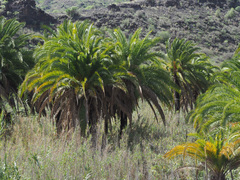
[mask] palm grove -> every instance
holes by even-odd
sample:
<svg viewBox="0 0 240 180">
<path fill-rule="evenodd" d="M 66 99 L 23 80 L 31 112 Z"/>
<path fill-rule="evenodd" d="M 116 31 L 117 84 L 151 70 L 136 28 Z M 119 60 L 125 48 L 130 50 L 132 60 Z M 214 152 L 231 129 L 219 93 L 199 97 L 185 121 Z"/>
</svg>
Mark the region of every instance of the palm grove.
<svg viewBox="0 0 240 180">
<path fill-rule="evenodd" d="M 51 118 L 55 123 L 58 135 L 80 128 L 82 136 L 86 136 L 89 132 L 95 137 L 97 124 L 104 123 L 106 135 L 110 129 L 114 119 L 120 121 L 119 134 L 129 123 L 131 127 L 133 111 L 139 108 L 139 101 L 146 101 L 154 113 L 157 120 L 160 114 L 161 119 L 165 125 L 165 117 L 164 110 L 168 109 L 172 111 L 186 111 L 187 120 L 192 123 L 196 131 L 195 137 L 196 141 L 177 146 L 166 154 L 165 158 L 172 158 L 178 155 L 188 156 L 201 162 L 203 166 L 196 168 L 209 170 L 211 178 L 220 179 L 225 179 L 227 174 L 240 165 L 239 140 L 239 105 L 240 93 L 239 70 L 240 66 L 238 49 L 232 59 L 224 61 L 220 67 L 213 66 L 206 55 L 202 53 L 192 42 L 177 38 L 166 42 L 166 54 L 155 50 L 161 41 L 161 37 L 149 38 L 150 33 L 143 36 L 140 28 L 128 37 L 119 29 L 104 31 L 87 22 L 77 22 L 65 21 L 54 30 L 48 28 L 43 35 L 33 37 L 41 40 L 34 50 L 29 50 L 27 45 L 30 35 L 21 34 L 24 24 L 13 19 L 7 20 L 1 16 L 0 21 L 0 105 L 1 121 L 6 129 L 8 123 L 14 123 L 14 119 L 10 119 L 11 113 L 18 112 L 20 107 L 24 107 L 27 114 L 29 106 L 32 113 L 36 113 L 40 116 L 49 111 Z"/>
</svg>

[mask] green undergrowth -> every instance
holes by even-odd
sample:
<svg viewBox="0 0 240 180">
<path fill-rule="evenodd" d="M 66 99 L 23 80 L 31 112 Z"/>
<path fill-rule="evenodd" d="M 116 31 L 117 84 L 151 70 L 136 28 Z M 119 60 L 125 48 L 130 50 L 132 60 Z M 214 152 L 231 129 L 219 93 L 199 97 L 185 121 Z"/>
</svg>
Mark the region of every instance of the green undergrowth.
<svg viewBox="0 0 240 180">
<path fill-rule="evenodd" d="M 99 124 L 97 136 L 94 140 L 91 136 L 84 138 L 80 136 L 79 129 L 72 133 L 66 134 L 58 137 L 53 124 L 48 117 L 43 117 L 39 120 L 36 116 L 26 117 L 18 115 L 14 120 L 15 124 L 13 128 L 12 132 L 2 137 L 0 143 L 0 178 L 3 179 L 97 179 L 172 179 L 194 179 L 194 171 L 186 171 L 182 172 L 176 171 L 178 167 L 194 163 L 187 159 L 177 158 L 172 161 L 164 159 L 163 155 L 173 147 L 184 142 L 191 140 L 186 134 L 193 132 L 192 126 L 186 124 L 183 113 L 166 112 L 167 123 L 165 128 L 161 120 L 161 118 L 158 123 L 147 104 L 141 104 L 142 109 L 134 113 L 132 126 L 125 129 L 121 138 L 119 138 L 119 122 L 117 119 L 112 121 L 112 129 L 106 137 L 104 134 L 103 123 Z M 93 148 L 92 141 L 96 142 Z"/>
</svg>

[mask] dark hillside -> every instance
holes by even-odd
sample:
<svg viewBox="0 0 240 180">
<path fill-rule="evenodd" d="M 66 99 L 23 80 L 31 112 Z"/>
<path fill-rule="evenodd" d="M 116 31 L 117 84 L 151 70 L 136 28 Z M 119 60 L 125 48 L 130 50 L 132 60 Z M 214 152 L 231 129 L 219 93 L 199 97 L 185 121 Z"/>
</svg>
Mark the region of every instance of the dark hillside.
<svg viewBox="0 0 240 180">
<path fill-rule="evenodd" d="M 240 33 L 239 29 L 240 21 L 240 0 L 151 0 L 139 0 L 124 2 L 120 0 L 90 1 L 85 0 L 81 1 L 77 0 L 54 0 L 50 1 L 46 0 L 18 0 L 16 1 L 10 0 L 7 3 L 1 0 L 1 9 L 0 14 L 10 18 L 16 17 L 21 21 L 25 21 L 29 27 L 35 30 L 39 30 L 41 24 L 53 25 L 59 22 L 63 19 L 68 17 L 74 20 L 83 20 L 88 19 L 95 23 L 96 26 L 103 27 L 115 28 L 119 27 L 127 33 L 131 33 L 140 27 L 146 32 L 152 31 L 152 35 L 159 35 L 163 37 L 163 41 L 171 37 L 185 38 L 193 41 L 200 46 L 205 53 L 212 57 L 213 61 L 220 62 L 227 58 L 231 57 L 237 46 L 240 41 Z M 45 10 L 51 14 L 46 13 L 42 10 Z"/>
<path fill-rule="evenodd" d="M 227 1 L 190 1 L 184 0 L 180 1 L 174 0 L 163 0 L 152 5 L 143 1 L 141 2 L 138 1 L 129 3 L 125 3 L 96 9 L 80 11 L 78 15 L 74 14 L 73 19 L 78 20 L 90 19 L 96 23 L 94 24 L 100 27 L 106 26 L 112 28 L 120 27 L 120 28 L 128 33 L 134 32 L 137 28 L 141 27 L 147 32 L 151 30 L 153 35 L 161 35 L 167 39 L 169 37 L 179 37 L 194 41 L 210 56 L 214 58 L 214 61 L 218 62 L 230 57 L 235 50 L 240 40 L 239 24 L 240 20 L 240 11 L 239 2 L 231 3 Z"/>
<path fill-rule="evenodd" d="M 7 1 L 0 1 L 0 6 L 2 9 L 0 12 L 0 16 L 2 16 L 2 15 L 8 18 L 16 18 L 21 22 L 26 22 L 26 26 L 34 30 L 39 30 L 42 24 L 47 25 L 54 24 L 58 23 L 57 19 L 54 17 L 46 13 L 42 10 L 41 9 L 36 7 L 36 2 L 33 0 L 9 0 Z"/>
<path fill-rule="evenodd" d="M 48 13 L 53 14 L 61 14 L 67 12 L 65 11 L 73 8 L 77 8 L 79 10 L 84 10 L 102 7 L 105 7 L 113 3 L 120 3 L 125 2 L 130 0 L 35 0 L 38 7 L 39 7 Z"/>
</svg>

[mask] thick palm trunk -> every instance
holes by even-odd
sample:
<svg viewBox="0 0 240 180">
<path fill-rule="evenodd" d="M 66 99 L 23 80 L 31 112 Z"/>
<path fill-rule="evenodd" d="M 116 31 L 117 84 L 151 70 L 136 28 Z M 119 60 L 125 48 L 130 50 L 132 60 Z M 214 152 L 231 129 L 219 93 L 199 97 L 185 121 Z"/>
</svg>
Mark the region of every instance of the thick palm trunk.
<svg viewBox="0 0 240 180">
<path fill-rule="evenodd" d="M 175 104 L 175 111 L 179 111 L 180 109 L 180 93 L 176 91 L 174 92 Z M 176 72 L 174 74 L 174 81 L 177 86 L 180 87 L 180 85 Z"/>
<path fill-rule="evenodd" d="M 215 177 L 211 179 L 216 180 L 226 180 L 226 179 L 225 175 L 221 173 L 222 174 L 217 175 L 219 176 L 215 178 Z"/>
<path fill-rule="evenodd" d="M 120 119 L 121 117 L 120 128 L 120 138 L 122 136 L 122 132 L 123 130 L 127 125 L 127 115 L 125 113 L 121 112 L 121 116 Z"/>
<path fill-rule="evenodd" d="M 88 129 L 89 123 L 89 110 L 88 99 L 86 96 L 85 101 L 85 114 L 86 126 L 86 130 L 87 128 Z M 88 131 L 88 130 L 87 130 L 87 131 Z"/>
<path fill-rule="evenodd" d="M 94 147 L 95 148 L 97 144 L 97 123 L 99 118 L 98 113 L 97 100 L 94 98 L 89 98 L 88 107 L 89 110 L 88 115 L 89 131 L 92 136 L 92 140 L 91 138 L 92 143 L 92 147 Z"/>
</svg>

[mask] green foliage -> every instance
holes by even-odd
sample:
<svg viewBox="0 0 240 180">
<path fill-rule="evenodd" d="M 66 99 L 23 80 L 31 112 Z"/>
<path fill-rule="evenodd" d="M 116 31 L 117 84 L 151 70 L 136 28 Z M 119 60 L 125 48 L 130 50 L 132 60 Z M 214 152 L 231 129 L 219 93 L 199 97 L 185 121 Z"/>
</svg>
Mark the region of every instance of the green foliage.
<svg viewBox="0 0 240 180">
<path fill-rule="evenodd" d="M 71 17 L 75 17 L 73 16 L 78 15 L 78 10 L 77 12 L 78 8 L 79 7 L 74 6 L 76 7 L 71 7 L 71 8 L 66 10 L 67 15 Z"/>
<path fill-rule="evenodd" d="M 170 31 L 160 31 L 162 32 L 157 32 L 157 36 L 161 38 L 161 42 L 164 43 L 168 41 L 171 36 L 172 35 L 168 32 Z"/>
<path fill-rule="evenodd" d="M 151 50 L 160 40 L 160 38 L 154 38 L 152 39 L 148 38 L 148 35 L 142 39 L 140 37 L 141 29 L 139 29 L 132 35 L 127 39 L 121 30 L 117 29 L 110 34 L 112 38 L 116 44 L 115 46 L 116 50 L 116 59 L 117 61 L 113 64 L 118 64 L 122 66 L 129 72 L 135 76 L 137 80 L 138 85 L 133 81 L 125 82 L 127 87 L 133 86 L 127 91 L 133 90 L 138 93 L 132 96 L 130 92 L 130 97 L 135 104 L 127 106 L 133 108 L 137 107 L 139 97 L 140 98 L 145 99 L 150 105 L 152 108 L 152 102 L 159 112 L 162 118 L 163 122 L 165 122 L 165 117 L 162 108 L 157 100 L 159 100 L 164 103 L 169 107 L 172 101 L 172 94 L 170 90 L 170 87 L 174 88 L 175 87 L 167 71 L 163 69 L 163 65 L 161 61 L 160 63 L 159 57 L 163 56 L 162 54 Z M 127 100 L 129 97 L 126 97 L 125 101 L 128 102 Z"/>
<path fill-rule="evenodd" d="M 64 23 L 58 27 L 57 31 L 55 32 L 51 30 L 52 35 L 50 36 L 40 37 L 45 41 L 44 45 L 38 47 L 35 52 L 34 55 L 38 62 L 32 71 L 28 73 L 24 82 L 21 87 L 21 96 L 25 91 L 34 92 L 33 100 L 40 114 L 50 101 L 53 104 L 51 116 L 53 117 L 58 116 L 60 119 L 56 125 L 59 133 L 77 126 L 81 120 L 79 116 L 80 109 L 85 106 L 86 116 L 82 120 L 84 119 L 94 125 L 99 118 L 100 112 L 98 112 L 97 104 L 101 107 L 105 107 L 105 103 L 101 105 L 100 98 L 103 103 L 104 101 L 104 86 L 115 82 L 114 74 L 109 71 L 114 72 L 114 68 L 110 69 L 111 62 L 109 58 L 109 54 L 111 47 L 105 46 L 102 36 L 100 36 L 101 32 L 86 21 L 81 23 L 79 22 L 73 23 L 70 21 L 64 21 Z M 93 113 L 97 116 L 92 118 Z"/>
<path fill-rule="evenodd" d="M 216 133 L 220 129 L 217 127 L 224 127 L 229 125 L 229 123 L 238 122 L 239 120 L 239 115 L 240 109 L 239 105 L 240 95 L 239 91 L 240 89 L 240 84 L 239 80 L 240 72 L 239 56 L 234 56 L 231 60 L 227 60 L 222 64 L 221 68 L 221 72 L 217 73 L 215 79 L 218 83 L 214 85 L 204 94 L 197 100 L 197 105 L 195 110 L 190 114 L 189 119 L 193 123 L 195 128 L 200 132 L 207 132 Z"/>
<path fill-rule="evenodd" d="M 25 34 L 21 34 L 20 32 L 24 26 L 24 23 L 20 23 L 14 19 L 9 19 L 8 21 L 5 17 L 0 17 L 0 113 L 3 109 L 7 114 L 7 110 L 4 106 L 7 102 L 12 108 L 16 109 L 16 101 L 19 101 L 17 95 L 16 96 L 18 87 L 23 80 L 23 78 L 27 71 L 33 63 L 33 58 L 29 55 L 32 53 L 25 48 L 29 35 Z"/>
<path fill-rule="evenodd" d="M 194 124 L 194 128 L 199 132 L 197 141 L 186 143 L 175 148 L 167 156 L 173 156 L 180 154 L 196 158 L 202 163 L 207 163 L 205 167 L 211 170 L 216 177 L 222 177 L 239 166 L 239 135 L 237 131 L 232 132 L 232 127 L 239 123 L 240 101 L 239 47 L 232 59 L 224 62 L 221 68 L 221 72 L 214 72 L 214 67 L 210 62 L 208 57 L 200 53 L 198 48 L 192 42 L 181 39 L 170 40 L 170 33 L 166 31 L 159 32 L 157 38 L 150 38 L 149 35 L 143 36 L 140 28 L 128 37 L 119 28 L 105 34 L 88 22 L 77 22 L 65 21 L 55 30 L 48 28 L 41 37 L 41 42 L 33 53 L 37 63 L 33 69 L 29 71 L 20 89 L 20 96 L 32 94 L 32 102 L 39 116 L 50 109 L 50 117 L 55 120 L 58 135 L 63 132 L 80 129 L 83 136 L 89 127 L 97 148 L 90 155 L 86 153 L 91 151 L 89 140 L 78 138 L 73 142 L 64 140 L 63 144 L 59 143 L 56 149 L 50 149 L 48 145 L 44 144 L 40 152 L 35 152 L 28 143 L 39 135 L 44 134 L 44 140 L 51 137 L 48 144 L 62 140 L 52 138 L 56 136 L 55 131 L 35 129 L 31 132 L 22 130 L 17 132 L 24 136 L 18 139 L 18 135 L 13 135 L 10 140 L 13 145 L 18 140 L 26 151 L 22 154 L 27 162 L 21 166 L 31 165 L 32 169 L 28 171 L 38 179 L 51 179 L 56 178 L 53 173 L 49 172 L 48 167 L 60 167 L 62 171 L 61 179 L 73 179 L 77 177 L 84 179 L 93 178 L 113 179 L 117 176 L 122 179 L 130 177 L 136 178 L 149 179 L 146 171 L 158 179 L 162 178 L 163 173 L 168 180 L 171 173 L 169 169 L 172 165 L 165 165 L 161 154 L 177 143 L 175 135 L 180 131 L 184 131 L 180 141 L 188 139 L 186 127 L 176 127 L 164 130 L 159 128 L 157 124 L 152 125 L 146 122 L 148 118 L 134 118 L 134 110 L 138 109 L 140 100 L 145 100 L 153 112 L 152 120 L 161 117 L 165 125 L 170 126 L 174 121 L 168 122 L 163 108 L 170 109 L 174 100 L 176 110 L 182 108 L 187 111 L 189 107 L 193 109 L 196 101 L 196 109 L 189 114 L 189 120 Z M 16 94 L 18 87 L 29 68 L 34 65 L 31 52 L 25 48 L 29 36 L 19 33 L 24 25 L 13 19 L 7 20 L 1 16 L 0 24 L 0 136 L 6 132 L 6 119 L 9 109 L 14 110 L 18 98 Z M 0 179 L 20 179 L 18 167 L 7 162 L 6 157 L 2 169 L 0 164 Z M 166 56 L 154 50 L 159 42 L 167 42 Z M 112 173 L 105 171 L 105 167 L 112 168 L 118 166 L 122 156 L 129 158 L 126 164 L 122 163 L 119 169 L 114 169 Z M 127 123 L 127 118 L 132 126 L 126 128 L 119 143 L 118 135 L 118 125 L 123 129 Z M 232 19 L 237 13 L 233 8 L 225 15 L 225 19 Z M 111 134 L 97 134 L 99 124 L 105 128 L 105 133 L 111 129 Z M 48 157 L 61 149 L 63 153 L 54 161 Z M 77 12 L 77 6 L 66 11 L 72 18 Z M 146 19 L 147 15 L 138 10 L 135 16 Z M 6 140 L 3 144 L 1 153 L 7 150 Z M 129 18 L 123 21 L 126 27 L 131 23 Z M 70 133 L 64 138 L 69 139 L 77 134 Z M 150 25 L 149 29 L 155 30 L 158 26 Z M 231 40 L 225 40 L 224 44 L 231 44 Z M 215 15 L 219 17 L 221 12 L 217 10 Z M 81 168 L 81 178 L 77 172 Z M 119 144 L 127 149 L 120 149 Z M 47 138 L 46 132 L 52 135 Z M 73 174 L 69 173 L 74 166 Z M 68 147 L 62 145 L 67 142 Z M 154 161 L 149 163 L 148 158 Z M 209 41 L 205 42 L 211 47 Z M 112 139 L 117 138 L 118 143 Z M 158 140 L 149 142 L 154 138 Z M 103 153 L 109 154 L 102 157 Z M 164 163 L 159 166 L 159 161 Z M 37 1 L 41 4 L 45 1 Z M 189 25 L 191 19 L 187 19 Z M 37 136 L 35 132 L 41 132 Z M 174 120 L 179 119 L 179 115 Z M 103 144 L 98 144 L 101 140 Z M 213 83 L 217 83 L 210 87 Z"/>
<path fill-rule="evenodd" d="M 145 99 L 153 108 L 152 104 L 156 107 L 165 122 L 165 118 L 162 108 L 157 100 L 170 106 L 172 99 L 172 94 L 170 88 L 173 84 L 167 71 L 163 69 L 162 65 L 158 58 L 161 54 L 150 50 L 159 42 L 159 38 L 149 39 L 148 35 L 142 39 L 140 37 L 141 30 L 139 28 L 128 40 L 121 30 L 114 30 L 111 34 L 110 38 L 104 38 L 100 31 L 85 21 L 73 23 L 70 21 L 66 21 L 58 27 L 56 32 L 50 30 L 51 34 L 40 37 L 45 41 L 43 45 L 38 47 L 34 54 L 35 58 L 39 61 L 32 71 L 29 72 L 21 87 L 21 97 L 25 91 L 34 93 L 32 101 L 35 105 L 36 110 L 40 113 L 47 107 L 50 102 L 53 105 L 51 115 L 52 118 L 57 117 L 57 128 L 59 133 L 76 127 L 80 121 L 80 126 L 84 128 L 83 124 L 90 125 L 90 130 L 94 131 L 96 125 L 101 117 L 105 119 L 107 132 L 108 124 L 116 114 L 124 119 L 128 118 L 131 124 L 133 111 L 138 105 L 138 99 Z M 83 113 L 83 107 L 86 114 L 82 117 Z"/>
<path fill-rule="evenodd" d="M 94 8 L 94 6 L 92 5 L 90 5 L 86 7 L 85 10 L 89 10 Z"/>
<path fill-rule="evenodd" d="M 221 14 L 221 10 L 219 9 L 217 9 L 215 13 L 216 18 L 217 17 L 220 17 Z"/>
<path fill-rule="evenodd" d="M 6 154 L 4 159 L 3 163 L 1 159 L 0 162 L 0 179 L 6 180 L 9 179 L 14 179 L 19 180 L 21 179 L 21 175 L 20 174 L 17 166 L 16 163 L 12 164 L 8 164 L 7 161 L 7 157 Z"/>
<path fill-rule="evenodd" d="M 234 9 L 238 12 L 240 12 L 240 6 L 238 6 Z"/>
<path fill-rule="evenodd" d="M 210 87 L 205 93 L 198 97 L 196 104 L 196 109 L 191 112 L 188 116 L 188 120 L 191 122 L 198 133 L 193 135 L 198 138 L 194 143 L 190 142 L 177 146 L 167 153 L 165 157 L 171 158 L 182 154 L 184 158 L 188 156 L 205 164 L 205 167 L 198 166 L 195 168 L 210 170 L 213 179 L 226 179 L 226 175 L 230 172 L 233 179 L 232 170 L 237 169 L 240 165 L 239 158 L 240 160 L 239 147 L 239 129 L 240 95 L 239 91 L 240 87 L 239 76 L 240 78 L 240 67 L 238 49 L 236 52 L 232 59 L 224 61 L 221 67 L 221 71 L 214 74 L 214 80 L 215 84 Z"/>
<path fill-rule="evenodd" d="M 195 142 L 188 142 L 184 144 L 175 147 L 163 156 L 166 158 L 172 158 L 177 156 L 181 154 L 185 160 L 185 157 L 190 157 L 196 160 L 201 162 L 200 166 L 196 165 L 196 168 L 202 170 L 200 169 L 208 168 L 210 171 L 210 175 L 207 176 L 211 179 L 218 179 L 225 180 L 228 173 L 232 172 L 232 170 L 237 169 L 240 165 L 240 155 L 239 148 L 240 144 L 239 139 L 228 139 L 227 132 L 218 134 L 213 138 L 211 137 L 206 140 L 206 137 L 202 137 L 201 135 L 195 134 L 198 138 Z M 239 126 L 238 129 L 239 131 Z"/>
<path fill-rule="evenodd" d="M 210 62 L 207 56 L 196 52 L 200 49 L 194 45 L 191 41 L 187 41 L 184 39 L 179 39 L 175 38 L 171 43 L 169 40 L 166 46 L 167 51 L 166 60 L 166 69 L 171 73 L 172 79 L 176 85 L 180 89 L 175 92 L 175 109 L 177 112 L 180 108 L 184 108 L 186 111 L 189 107 L 192 109 L 198 95 L 206 91 L 211 83 L 210 78 L 213 73 L 214 66 Z"/>
<path fill-rule="evenodd" d="M 5 6 L 7 2 L 7 0 L 1 0 L 0 3 L 0 13 L 1 13 L 5 10 Z"/>
<path fill-rule="evenodd" d="M 235 12 L 234 8 L 232 8 L 225 14 L 224 18 L 227 19 L 231 19 L 235 17 L 236 16 L 236 12 Z"/>
</svg>

